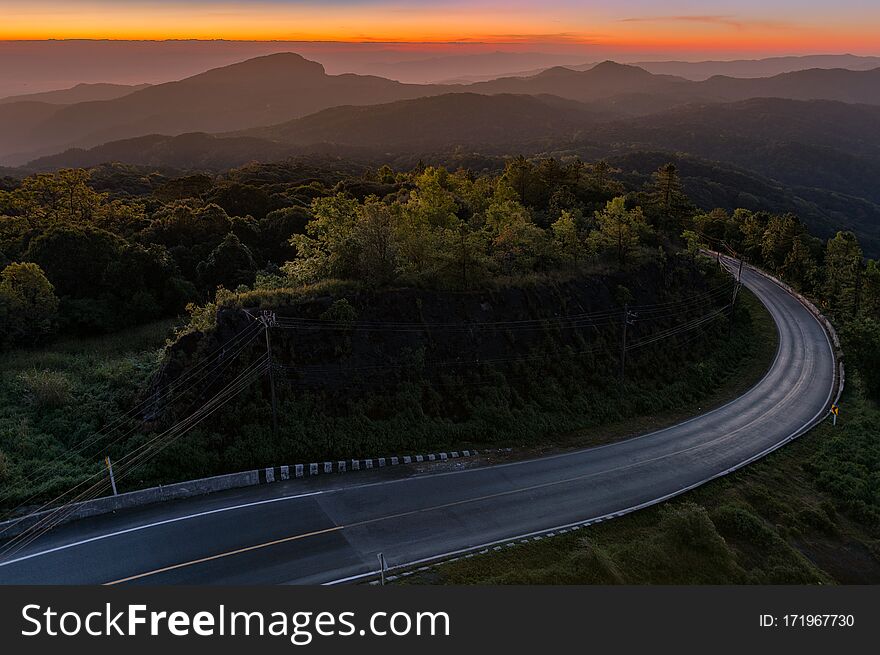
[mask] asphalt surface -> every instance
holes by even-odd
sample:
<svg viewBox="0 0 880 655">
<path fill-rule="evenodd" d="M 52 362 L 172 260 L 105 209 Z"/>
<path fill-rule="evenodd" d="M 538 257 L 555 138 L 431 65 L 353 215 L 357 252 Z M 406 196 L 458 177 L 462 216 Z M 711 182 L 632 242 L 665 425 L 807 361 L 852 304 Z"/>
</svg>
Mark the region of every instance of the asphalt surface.
<svg viewBox="0 0 880 655">
<path fill-rule="evenodd" d="M 384 553 L 389 566 L 407 564 L 632 510 L 675 495 L 760 457 L 808 429 L 827 413 L 834 388 L 834 355 L 827 334 L 810 312 L 778 285 L 747 269 L 742 280 L 766 305 L 779 329 L 779 350 L 770 371 L 756 386 L 729 404 L 675 426 L 654 433 L 610 445 L 527 461 L 441 473 L 415 474 L 406 470 L 357 473 L 266 485 L 130 510 L 65 525 L 0 562 L 0 584 L 124 583 L 129 584 L 243 584 L 324 583 L 350 580 L 376 572 L 378 552 Z"/>
</svg>

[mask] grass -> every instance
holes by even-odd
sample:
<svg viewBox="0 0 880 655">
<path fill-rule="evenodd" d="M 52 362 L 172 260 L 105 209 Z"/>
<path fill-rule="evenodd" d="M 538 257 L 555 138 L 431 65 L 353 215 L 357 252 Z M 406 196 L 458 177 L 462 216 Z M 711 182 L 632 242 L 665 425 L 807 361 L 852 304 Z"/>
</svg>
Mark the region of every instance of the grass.
<svg viewBox="0 0 880 655">
<path fill-rule="evenodd" d="M 751 339 L 753 347 L 727 369 L 720 384 L 706 387 L 694 403 L 679 403 L 672 407 L 659 412 L 643 413 L 573 431 L 549 436 L 540 446 L 529 448 L 526 453 L 521 449 L 511 453 L 510 458 L 524 458 L 566 449 L 591 447 L 610 443 L 667 427 L 725 404 L 746 392 L 762 378 L 772 363 L 778 346 L 778 333 L 772 318 L 757 298 L 750 292 L 744 289 L 740 296 L 740 302 L 747 311 L 751 321 Z M 485 447 L 489 444 L 478 444 Z"/>
<path fill-rule="evenodd" d="M 96 337 L 64 339 L 39 349 L 19 349 L 0 355 L 0 507 L 13 507 L 36 493 L 48 494 L 72 486 L 79 477 L 101 465 L 103 443 L 99 442 L 79 456 L 67 456 L 68 452 L 136 404 L 159 360 L 159 354 L 172 329 L 173 321 L 160 321 L 115 334 Z"/>
<path fill-rule="evenodd" d="M 386 393 L 372 392 L 346 395 L 343 407 L 312 395 L 280 392 L 280 427 L 277 438 L 271 433 L 265 390 L 255 384 L 219 414 L 214 424 L 197 427 L 122 482 L 124 491 L 280 463 L 394 453 L 421 452 L 435 448 L 514 447 L 505 457 L 530 457 L 555 450 L 596 445 L 668 425 L 736 397 L 765 373 L 776 349 L 776 331 L 771 319 L 752 295 L 745 293 L 733 340 L 727 338 L 727 328 L 717 329 L 702 341 L 635 357 L 625 389 L 594 372 L 592 381 L 584 383 L 583 370 L 560 362 L 556 368 L 515 372 L 528 378 L 525 389 L 511 386 L 509 378 L 497 373 L 480 380 L 481 385 L 451 384 L 428 395 L 420 388 L 403 385 Z M 98 471 L 105 453 L 117 459 L 151 437 L 150 428 L 131 422 L 78 455 L 59 460 L 139 402 L 173 324 L 167 321 L 109 336 L 61 341 L 39 350 L 19 350 L 0 356 L 0 485 L 0 508 L 11 509 L 34 495 L 47 500 Z"/>
<path fill-rule="evenodd" d="M 865 396 L 857 378 L 853 377 L 842 399 L 841 417 L 836 428 L 827 421 L 804 436 L 753 465 L 690 492 L 676 499 L 614 520 L 561 535 L 441 565 L 405 579 L 410 584 L 853 584 L 880 583 L 880 407 Z"/>
</svg>

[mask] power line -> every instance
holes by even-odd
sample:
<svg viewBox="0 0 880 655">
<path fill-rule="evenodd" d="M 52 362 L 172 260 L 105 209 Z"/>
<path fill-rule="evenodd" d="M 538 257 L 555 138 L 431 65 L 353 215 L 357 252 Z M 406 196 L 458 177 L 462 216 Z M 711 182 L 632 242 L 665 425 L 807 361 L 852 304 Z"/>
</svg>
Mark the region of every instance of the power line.
<svg viewBox="0 0 880 655">
<path fill-rule="evenodd" d="M 259 331 L 255 329 L 247 340 L 240 341 L 243 336 L 254 327 L 250 325 L 212 352 L 208 359 L 204 359 L 160 392 L 151 396 L 114 421 L 113 430 L 125 419 L 131 419 L 149 403 L 164 402 L 164 406 L 171 405 L 175 400 L 174 395 L 180 397 L 217 372 L 217 367 L 224 363 L 224 368 L 242 352 L 256 337 Z M 70 464 L 77 455 L 81 455 L 86 449 L 100 442 L 103 438 L 111 436 L 109 432 L 99 431 L 76 447 L 67 451 L 59 457 L 40 466 L 21 480 L 25 484 L 54 468 Z M 118 443 L 138 430 L 139 426 L 135 425 L 103 446 L 108 448 Z M 13 513 L 38 496 L 40 492 L 35 492 L 7 513 Z M 16 492 L 11 488 L 0 495 L 0 504 Z M 225 348 L 232 348 L 231 355 L 225 352 Z M 194 381 L 192 377 L 201 372 Z M 211 362 L 211 367 L 205 368 Z M 56 502 L 57 498 L 49 503 Z M 0 535 L 6 530 L 2 529 Z M 216 357 L 216 362 L 211 360 Z M 179 389 L 185 384 L 185 388 Z"/>
</svg>

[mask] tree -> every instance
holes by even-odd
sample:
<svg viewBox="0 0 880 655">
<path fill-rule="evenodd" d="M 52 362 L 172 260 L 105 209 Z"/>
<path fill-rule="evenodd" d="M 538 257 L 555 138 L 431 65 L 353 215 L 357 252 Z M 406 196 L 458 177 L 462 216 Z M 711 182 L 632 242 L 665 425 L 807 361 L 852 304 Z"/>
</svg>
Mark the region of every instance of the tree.
<svg viewBox="0 0 880 655">
<path fill-rule="evenodd" d="M 279 209 L 271 212 L 258 223 L 261 249 L 270 262 L 281 263 L 293 257 L 295 252 L 290 243 L 290 238 L 295 234 L 304 234 L 308 223 L 312 217 L 306 208 L 296 206 Z"/>
<path fill-rule="evenodd" d="M 59 302 L 54 292 L 54 288 L 38 265 L 33 263 L 11 263 L 0 272 L 0 304 L 3 308 L 0 317 L 3 323 L 3 342 L 34 342 L 51 331 L 57 314 Z"/>
<path fill-rule="evenodd" d="M 724 209 L 715 209 L 710 212 L 702 212 L 697 214 L 693 219 L 694 231 L 703 237 L 713 248 L 717 250 L 721 249 L 721 243 L 726 241 L 726 227 L 730 219 Z"/>
<path fill-rule="evenodd" d="M 613 168 L 605 159 L 596 162 L 589 166 L 586 177 L 587 187 L 590 192 L 591 196 L 607 202 L 607 200 L 622 194 L 624 191 L 623 185 L 618 181 L 613 178 L 613 174 L 620 173 L 620 169 Z"/>
<path fill-rule="evenodd" d="M 199 264 L 198 269 L 199 278 L 203 286 L 210 289 L 222 286 L 228 289 L 234 289 L 240 285 L 251 285 L 255 279 L 256 265 L 250 251 L 238 238 L 235 234 L 229 233 L 219 245 L 211 253 L 207 259 Z"/>
<path fill-rule="evenodd" d="M 486 276 L 490 268 L 490 261 L 486 254 L 487 247 L 486 234 L 485 230 L 474 230 L 462 221 L 457 228 L 445 230 L 440 241 L 443 256 L 447 263 L 447 269 L 460 287 L 467 289 Z"/>
<path fill-rule="evenodd" d="M 775 215 L 770 218 L 763 235 L 761 251 L 764 264 L 773 271 L 780 271 L 793 245 L 795 238 L 804 230 L 797 219 L 791 214 Z"/>
<path fill-rule="evenodd" d="M 596 250 L 610 250 L 615 252 L 619 267 L 624 267 L 632 252 L 639 245 L 640 237 L 649 230 L 640 206 L 630 211 L 626 209 L 625 198 L 621 196 L 607 202 L 605 209 L 600 212 L 596 212 L 597 229 L 589 234 L 589 242 Z"/>
<path fill-rule="evenodd" d="M 847 356 L 847 361 L 853 362 L 858 369 L 867 391 L 874 398 L 880 398 L 880 321 L 870 318 L 863 317 L 848 323 L 842 332 L 843 343 Z"/>
<path fill-rule="evenodd" d="M 352 237 L 353 229 L 359 213 L 359 203 L 345 194 L 340 193 L 333 196 L 317 198 L 312 202 L 312 212 L 313 218 L 306 226 L 306 234 L 294 234 L 289 241 L 296 249 L 296 257 L 284 265 L 283 269 L 288 275 L 301 282 L 309 283 L 325 278 L 341 278 L 350 277 L 355 267 L 357 252 Z"/>
<path fill-rule="evenodd" d="M 869 260 L 865 269 L 864 276 L 864 290 L 863 294 L 864 298 L 862 302 L 865 315 L 880 321 L 880 262 L 873 260 Z"/>
<path fill-rule="evenodd" d="M 500 181 L 509 186 L 517 195 L 520 202 L 526 205 L 534 205 L 536 178 L 534 167 L 531 161 L 521 155 L 510 160 L 506 163 L 504 172 L 502 173 Z"/>
<path fill-rule="evenodd" d="M 580 262 L 584 254 L 584 245 L 574 215 L 568 211 L 562 211 L 559 219 L 551 225 L 555 252 L 561 261 L 576 265 Z"/>
<path fill-rule="evenodd" d="M 733 220 L 739 227 L 741 235 L 741 246 L 744 251 L 747 258 L 756 263 L 761 262 L 764 234 L 766 227 L 765 215 L 761 214 L 757 214 L 745 209 L 738 209 L 734 212 Z"/>
<path fill-rule="evenodd" d="M 678 233 L 684 226 L 685 220 L 693 211 L 693 204 L 684 192 L 677 167 L 672 163 L 667 163 L 659 168 L 654 175 L 654 182 L 648 193 L 649 207 L 650 214 L 656 225 Z"/>
<path fill-rule="evenodd" d="M 453 227 L 457 220 L 458 205 L 453 195 L 446 187 L 450 175 L 445 169 L 429 167 L 415 179 L 416 188 L 411 192 L 407 207 L 409 211 L 416 214 L 433 227 Z"/>
<path fill-rule="evenodd" d="M 21 215 L 38 224 L 45 226 L 62 223 L 83 225 L 91 222 L 106 201 L 107 194 L 98 193 L 88 185 L 91 173 L 82 169 L 66 169 L 51 173 L 39 174 L 25 178 L 19 187 L 10 193 L 10 203 L 14 212 Z"/>
<path fill-rule="evenodd" d="M 236 182 L 231 182 L 218 187 L 208 196 L 208 201 L 220 205 L 229 216 L 252 216 L 259 220 L 265 217 L 269 210 L 269 198 L 266 192 L 261 188 Z"/>
<path fill-rule="evenodd" d="M 496 232 L 492 244 L 492 255 L 499 263 L 504 274 L 525 273 L 534 270 L 537 264 L 543 261 L 548 252 L 546 232 L 520 216 L 511 220 L 504 222 Z"/>
<path fill-rule="evenodd" d="M 786 256 L 781 271 L 784 279 L 797 289 L 808 294 L 813 291 L 818 280 L 818 265 L 805 239 L 798 237 L 793 240 L 791 249 Z"/>
<path fill-rule="evenodd" d="M 232 221 L 225 211 L 218 205 L 212 204 L 197 208 L 181 202 L 158 211 L 148 228 L 138 236 L 143 242 L 164 245 L 175 260 L 183 275 L 190 279 L 197 278 L 197 265 L 208 257 L 232 229 Z"/>
<path fill-rule="evenodd" d="M 857 239 L 852 232 L 838 232 L 835 237 L 829 240 L 826 247 L 825 266 L 825 284 L 823 290 L 823 294 L 832 310 L 838 313 L 846 313 L 850 315 L 855 314 L 857 276 L 860 272 L 863 259 L 862 251 Z"/>
<path fill-rule="evenodd" d="M 23 258 L 39 265 L 53 285 L 60 297 L 68 296 L 82 298 L 96 297 L 104 288 L 106 269 L 116 260 L 124 244 L 123 240 L 108 232 L 91 227 L 55 226 L 31 241 Z M 123 282 L 114 279 L 113 284 Z"/>
<path fill-rule="evenodd" d="M 387 284 L 395 278 L 398 270 L 398 250 L 395 237 L 395 227 L 397 220 L 393 209 L 379 200 L 376 196 L 369 196 L 358 212 L 358 217 L 353 230 L 353 238 L 358 251 L 357 264 L 359 277 L 369 283 L 378 285 Z"/>
</svg>

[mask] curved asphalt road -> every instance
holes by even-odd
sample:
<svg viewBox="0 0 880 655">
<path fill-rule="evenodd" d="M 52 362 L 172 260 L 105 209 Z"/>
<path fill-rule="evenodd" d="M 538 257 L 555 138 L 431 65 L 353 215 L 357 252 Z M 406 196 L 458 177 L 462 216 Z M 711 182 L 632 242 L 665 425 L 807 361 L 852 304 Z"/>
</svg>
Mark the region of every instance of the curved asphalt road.
<svg viewBox="0 0 880 655">
<path fill-rule="evenodd" d="M 522 462 L 436 474 L 415 475 L 394 470 L 278 483 L 136 509 L 67 524 L 0 563 L 0 583 L 71 584 L 75 583 L 230 584 L 322 583 L 355 579 L 376 570 L 378 552 L 383 552 L 391 567 L 621 513 L 667 498 L 756 459 L 807 430 L 827 413 L 835 385 L 835 359 L 827 334 L 810 312 L 773 282 L 746 269 L 742 281 L 763 301 L 776 321 L 780 337 L 776 360 L 763 380 L 740 398 L 718 409 L 662 431 L 602 447 Z"/>
</svg>

